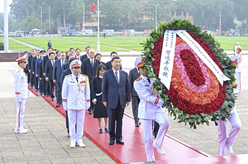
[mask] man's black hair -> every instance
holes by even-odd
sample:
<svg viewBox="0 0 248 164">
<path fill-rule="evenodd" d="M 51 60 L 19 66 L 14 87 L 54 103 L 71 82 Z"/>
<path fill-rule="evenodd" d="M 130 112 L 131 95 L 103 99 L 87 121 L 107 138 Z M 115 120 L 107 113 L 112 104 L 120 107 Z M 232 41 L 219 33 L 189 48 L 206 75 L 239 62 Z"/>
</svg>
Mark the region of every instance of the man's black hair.
<svg viewBox="0 0 248 164">
<path fill-rule="evenodd" d="M 118 56 L 116 56 L 112 58 L 111 61 L 112 62 L 116 59 L 120 59 L 120 57 Z"/>
<path fill-rule="evenodd" d="M 112 56 L 112 54 L 114 54 L 118 55 L 117 52 L 113 51 L 114 52 L 111 52 L 110 56 Z"/>
<path fill-rule="evenodd" d="M 52 53 L 49 53 L 49 58 L 51 54 L 54 54 L 55 57 L 55 53 L 54 52 L 50 52 Z"/>
</svg>

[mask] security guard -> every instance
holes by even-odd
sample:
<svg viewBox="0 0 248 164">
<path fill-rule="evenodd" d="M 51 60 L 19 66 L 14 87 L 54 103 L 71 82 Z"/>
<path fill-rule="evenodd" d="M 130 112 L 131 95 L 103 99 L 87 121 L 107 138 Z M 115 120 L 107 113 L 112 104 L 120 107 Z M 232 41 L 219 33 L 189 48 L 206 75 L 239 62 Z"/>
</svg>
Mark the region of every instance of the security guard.
<svg viewBox="0 0 248 164">
<path fill-rule="evenodd" d="M 66 76 L 63 82 L 62 91 L 62 100 L 64 109 L 68 111 L 69 125 L 70 140 L 71 142 L 70 146 L 71 148 L 75 147 L 76 143 L 81 147 L 85 147 L 85 146 L 82 141 L 83 134 L 83 130 L 85 115 L 85 110 L 89 109 L 90 105 L 90 89 L 88 77 L 86 75 L 80 74 L 81 70 L 81 61 L 77 59 L 74 59 L 70 64 L 70 68 L 72 72 L 72 74 Z M 77 124 L 77 129 L 75 133 L 75 127 Z"/>
<path fill-rule="evenodd" d="M 140 101 L 138 109 L 138 116 L 141 120 L 142 124 L 142 128 L 144 133 L 145 149 L 146 151 L 147 161 L 155 161 L 153 149 L 153 145 L 157 150 L 157 152 L 163 155 L 165 153 L 162 147 L 164 137 L 168 129 L 169 125 L 169 123 L 165 114 L 162 108 L 162 106 L 164 102 L 160 97 L 159 93 L 155 90 L 153 83 L 153 80 L 148 79 L 148 75 L 145 72 L 144 63 L 146 62 L 140 57 L 136 59 L 135 64 L 141 74 L 140 78 L 137 79 L 134 83 L 134 87 L 140 99 Z M 152 121 L 154 120 L 160 125 L 159 130 L 157 136 L 152 145 Z"/>
<path fill-rule="evenodd" d="M 231 124 L 232 126 L 229 134 L 227 136 L 227 128 L 226 121 L 220 120 L 216 121 L 218 124 L 219 145 L 219 155 L 221 156 L 225 156 L 226 154 L 226 149 L 230 154 L 234 154 L 233 153 L 232 145 L 238 132 L 240 131 L 241 126 L 241 122 L 238 114 L 235 108 L 233 108 L 231 112 L 229 117 L 227 119 Z M 232 69 L 237 69 L 237 68 L 239 64 L 240 60 L 238 57 L 234 56 L 232 57 L 230 57 L 230 58 L 232 62 L 231 67 L 232 65 Z M 233 85 L 237 87 L 236 83 L 235 85 L 236 80 Z M 235 94 L 235 89 L 234 92 Z"/>
<path fill-rule="evenodd" d="M 19 62 L 18 63 L 18 68 L 15 73 L 14 76 L 15 81 L 14 82 L 14 86 L 16 103 L 16 124 L 15 133 L 27 133 L 29 130 L 23 128 L 23 121 L 25 109 L 26 99 L 27 98 L 29 97 L 28 85 L 27 84 L 27 78 L 23 68 L 26 68 L 27 62 L 26 58 L 28 56 L 26 55 L 25 55 L 15 61 Z"/>
</svg>

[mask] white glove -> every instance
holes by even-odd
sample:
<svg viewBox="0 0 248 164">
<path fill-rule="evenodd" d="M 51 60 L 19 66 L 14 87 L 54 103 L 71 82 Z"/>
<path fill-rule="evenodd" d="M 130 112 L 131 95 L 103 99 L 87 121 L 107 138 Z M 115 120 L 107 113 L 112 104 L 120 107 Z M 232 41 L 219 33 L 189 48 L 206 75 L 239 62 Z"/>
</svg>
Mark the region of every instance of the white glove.
<svg viewBox="0 0 248 164">
<path fill-rule="evenodd" d="M 158 106 L 162 107 L 164 102 L 161 98 L 160 98 L 157 104 Z"/>
<path fill-rule="evenodd" d="M 21 103 L 21 95 L 16 95 L 16 98 L 15 98 L 18 103 Z"/>
<path fill-rule="evenodd" d="M 67 108 L 67 102 L 63 102 L 63 107 L 65 111 L 69 110 Z"/>
</svg>

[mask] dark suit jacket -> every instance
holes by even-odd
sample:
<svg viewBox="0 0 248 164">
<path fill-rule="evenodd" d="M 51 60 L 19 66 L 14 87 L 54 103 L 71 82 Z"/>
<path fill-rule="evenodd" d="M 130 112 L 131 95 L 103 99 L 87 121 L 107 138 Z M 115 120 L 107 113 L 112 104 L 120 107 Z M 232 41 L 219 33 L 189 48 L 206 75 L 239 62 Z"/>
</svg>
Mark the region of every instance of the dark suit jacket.
<svg viewBox="0 0 248 164">
<path fill-rule="evenodd" d="M 46 75 L 45 77 L 47 78 L 47 76 L 49 80 L 53 80 L 53 67 L 51 61 L 52 60 L 48 60 L 46 63 L 45 71 Z"/>
<path fill-rule="evenodd" d="M 35 68 L 37 57 L 36 55 L 35 57 L 33 57 L 31 64 L 31 73 L 34 72 L 35 74 L 35 71 L 36 73 Z"/>
<path fill-rule="evenodd" d="M 101 61 L 100 63 L 104 65 L 106 68 L 106 63 L 105 63 Z"/>
<path fill-rule="evenodd" d="M 101 61 L 94 59 L 94 66 L 92 70 L 92 66 L 90 62 L 90 59 L 85 59 L 87 60 L 84 60 L 82 65 L 81 68 L 82 74 L 87 75 L 89 78 L 89 82 L 92 83 L 93 76 L 94 78 L 96 75 L 96 70 L 97 66 L 101 63 L 99 62 Z"/>
<path fill-rule="evenodd" d="M 62 82 L 60 83 L 63 84 L 63 83 L 65 76 L 66 76 L 73 73 L 71 72 L 70 68 L 69 68 L 67 69 L 63 71 L 62 70 L 61 79 Z M 62 85 L 62 86 L 63 86 L 64 85 Z"/>
<path fill-rule="evenodd" d="M 108 62 L 105 64 L 106 70 L 112 69 L 112 65 L 110 60 L 109 62 Z M 122 66 L 120 68 L 122 71 Z"/>
<path fill-rule="evenodd" d="M 70 63 L 69 62 L 69 61 L 63 65 L 62 71 L 63 71 L 69 68 Z"/>
<path fill-rule="evenodd" d="M 52 43 L 50 42 L 48 42 L 48 48 L 51 48 L 52 47 Z"/>
<path fill-rule="evenodd" d="M 42 67 L 43 73 L 45 73 L 45 69 L 47 61 L 51 60 L 49 59 L 49 55 L 43 57 L 43 62 Z M 59 57 L 55 56 L 55 60 L 59 59 L 57 58 Z"/>
<path fill-rule="evenodd" d="M 61 78 L 62 70 L 61 63 L 61 59 L 55 61 L 55 66 L 53 70 L 53 80 L 56 80 L 56 83 L 62 83 Z M 69 61 L 67 59 L 66 60 L 65 58 L 64 64 Z"/>
<path fill-rule="evenodd" d="M 137 68 L 132 68 L 134 69 L 130 70 L 129 75 L 129 79 L 131 92 L 132 96 L 138 96 L 137 93 L 134 88 L 134 81 L 140 77 L 138 76 L 140 76 L 138 71 Z"/>
<path fill-rule="evenodd" d="M 33 56 L 31 54 L 28 58 L 28 70 L 31 70 L 32 62 Z"/>
<path fill-rule="evenodd" d="M 44 74 L 45 72 L 46 63 L 49 59 L 49 56 L 48 55 L 43 57 L 42 70 Z"/>
<path fill-rule="evenodd" d="M 121 70 L 119 70 L 120 75 L 119 78 L 119 85 L 117 82 L 114 73 L 112 69 L 110 69 L 103 74 L 102 87 L 102 98 L 103 102 L 107 102 L 107 107 L 111 109 L 115 109 L 117 107 L 118 103 L 118 98 L 119 98 L 121 106 L 124 109 L 126 106 L 126 102 L 130 102 L 130 90 L 128 74 L 125 72 Z"/>
<path fill-rule="evenodd" d="M 88 56 L 89 55 L 85 54 L 81 56 L 80 59 L 83 64 L 83 62 L 84 60 L 88 58 Z"/>
</svg>

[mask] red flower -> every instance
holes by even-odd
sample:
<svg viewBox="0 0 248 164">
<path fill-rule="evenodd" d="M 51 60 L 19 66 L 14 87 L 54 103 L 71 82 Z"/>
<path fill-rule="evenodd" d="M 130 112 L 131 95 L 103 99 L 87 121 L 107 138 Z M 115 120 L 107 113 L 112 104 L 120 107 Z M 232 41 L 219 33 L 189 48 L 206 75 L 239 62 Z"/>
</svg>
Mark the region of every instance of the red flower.
<svg viewBox="0 0 248 164">
<path fill-rule="evenodd" d="M 175 88 L 171 84 L 170 90 L 165 89 L 167 95 L 169 96 L 170 100 L 174 106 L 181 110 L 186 114 L 191 114 L 189 115 L 204 113 L 212 113 L 219 110 L 223 103 L 225 99 L 226 90 L 225 83 L 222 87 L 219 83 L 216 87 L 219 91 L 217 97 L 209 103 L 205 104 L 198 104 L 187 101 L 180 96 L 180 95 Z M 180 56 L 183 62 L 184 67 L 191 82 L 197 86 L 200 86 L 205 84 L 205 80 L 204 76 L 196 59 L 190 50 L 183 50 L 180 52 Z M 163 41 L 164 36 L 161 36 L 155 44 L 153 51 L 154 52 L 153 57 L 155 59 L 152 65 L 153 65 L 157 78 L 159 74 L 160 63 L 162 51 Z M 200 38 L 194 34 L 190 32 L 188 32 L 191 36 L 191 37 L 197 41 L 208 54 L 217 65 L 223 72 L 222 67 L 218 61 L 214 53 L 208 45 Z M 179 87 L 181 86 L 176 86 Z"/>
</svg>

